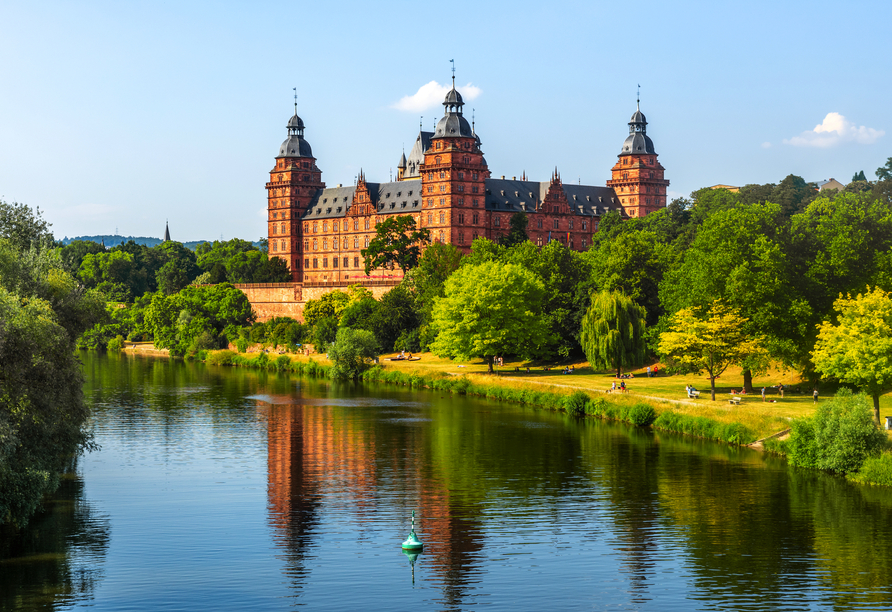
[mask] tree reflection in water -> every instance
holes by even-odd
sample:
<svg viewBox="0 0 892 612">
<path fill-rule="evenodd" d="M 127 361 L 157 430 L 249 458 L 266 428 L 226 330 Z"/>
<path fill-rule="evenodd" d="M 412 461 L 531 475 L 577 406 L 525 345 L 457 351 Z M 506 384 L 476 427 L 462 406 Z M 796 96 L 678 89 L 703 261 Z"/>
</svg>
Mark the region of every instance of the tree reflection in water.
<svg viewBox="0 0 892 612">
<path fill-rule="evenodd" d="M 103 576 L 103 565 L 109 547 L 110 531 L 109 517 L 96 511 L 84 500 L 82 480 L 73 473 L 63 478 L 60 488 L 45 504 L 44 511 L 35 516 L 27 527 L 17 535 L 0 537 L 0 610 L 53 610 L 90 600 Z"/>
</svg>

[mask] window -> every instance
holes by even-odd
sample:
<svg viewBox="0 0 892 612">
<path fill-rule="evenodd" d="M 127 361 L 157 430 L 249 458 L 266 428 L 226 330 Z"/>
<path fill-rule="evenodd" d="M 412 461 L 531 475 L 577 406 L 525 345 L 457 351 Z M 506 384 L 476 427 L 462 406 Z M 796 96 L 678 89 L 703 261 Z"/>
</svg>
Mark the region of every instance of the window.
<svg viewBox="0 0 892 612">
<path fill-rule="evenodd" d="M 472 187 L 472 191 L 473 193 L 477 193 L 479 192 L 479 188 L 477 185 L 473 185 Z"/>
<path fill-rule="evenodd" d="M 281 232 L 279 233 L 285 234 L 286 232 L 286 224 L 283 222 L 280 227 L 281 227 Z"/>
<path fill-rule="evenodd" d="M 355 220 L 354 218 L 353 229 L 354 231 L 358 231 L 359 229 L 359 221 L 357 217 Z"/>
<path fill-rule="evenodd" d="M 348 257 L 344 257 L 343 260 L 343 266 L 344 268 L 348 268 L 349 266 L 349 259 Z"/>
<path fill-rule="evenodd" d="M 328 230 L 328 225 L 327 221 L 324 221 L 322 227 L 323 232 L 327 232 Z"/>
<path fill-rule="evenodd" d="M 441 230 L 439 233 L 439 242 L 443 243 L 444 241 L 445 243 L 445 235 L 443 231 Z"/>
<path fill-rule="evenodd" d="M 317 258 L 313 258 L 313 267 L 314 269 L 318 268 L 318 260 Z"/>
<path fill-rule="evenodd" d="M 309 251 L 309 242 L 308 240 L 304 240 L 304 251 Z"/>
<path fill-rule="evenodd" d="M 479 221 L 479 217 L 478 213 L 475 212 L 472 217 L 472 224 L 476 225 Z"/>
<path fill-rule="evenodd" d="M 432 213 L 428 213 L 427 219 L 427 223 L 428 225 L 432 225 L 433 223 L 433 215 Z"/>
<path fill-rule="evenodd" d="M 570 230 L 574 229 L 574 221 L 575 220 L 571 219 L 569 221 L 569 228 Z"/>
<path fill-rule="evenodd" d="M 274 224 L 272 226 L 272 233 L 275 234 L 277 233 L 277 226 L 278 225 Z"/>
<path fill-rule="evenodd" d="M 327 268 L 328 266 L 328 258 L 323 258 L 322 261 L 322 266 L 323 268 Z"/>
<path fill-rule="evenodd" d="M 326 238 L 324 239 L 323 240 L 323 250 L 328 250 L 328 239 Z"/>
<path fill-rule="evenodd" d="M 446 191 L 446 186 L 444 185 L 440 185 L 439 187 L 439 191 L 442 193 Z"/>
<path fill-rule="evenodd" d="M 586 238 L 583 237 L 581 240 L 581 245 L 583 249 L 586 247 Z"/>
<path fill-rule="evenodd" d="M 465 240 L 465 236 L 464 232 L 460 232 L 458 236 L 458 242 L 463 245 Z"/>
<path fill-rule="evenodd" d="M 364 243 L 364 247 L 367 248 L 368 248 L 369 244 L 369 240 L 370 240 L 368 236 L 365 236 Z"/>
<path fill-rule="evenodd" d="M 337 257 L 333 257 L 332 260 L 332 266 L 333 268 L 337 268 L 338 266 L 338 259 Z"/>
<path fill-rule="evenodd" d="M 559 230 L 559 220 L 555 219 L 553 221 L 553 229 L 557 230 L 558 228 Z"/>
<path fill-rule="evenodd" d="M 475 207 L 479 206 L 478 205 L 478 200 L 476 199 L 474 199 L 472 205 Z"/>
<path fill-rule="evenodd" d="M 430 207 L 433 206 L 433 199 L 428 199 L 427 201 L 427 205 Z"/>
<path fill-rule="evenodd" d="M 444 212 L 440 212 L 439 217 L 439 223 L 441 224 L 445 224 L 445 214 Z"/>
<path fill-rule="evenodd" d="M 582 223 L 582 230 L 587 230 L 587 221 L 583 220 Z"/>
<path fill-rule="evenodd" d="M 318 229 L 318 222 L 315 222 L 314 220 L 312 229 L 313 233 L 317 233 Z"/>
<path fill-rule="evenodd" d="M 304 268 L 308 269 L 310 266 L 310 259 L 306 258 L 308 259 L 305 259 Z"/>
<path fill-rule="evenodd" d="M 474 172 L 472 175 L 473 180 L 477 180 L 478 178 L 478 173 Z"/>
<path fill-rule="evenodd" d="M 353 246 L 354 249 L 359 248 L 359 239 L 356 235 L 355 237 L 354 235 Z"/>
<path fill-rule="evenodd" d="M 536 243 L 538 247 L 541 247 L 542 245 L 542 237 L 540 236 L 537 237 L 537 241 Z"/>
<path fill-rule="evenodd" d="M 537 218 L 537 229 L 542 229 L 543 227 L 543 221 L 540 217 L 538 220 Z"/>
<path fill-rule="evenodd" d="M 458 178 L 459 180 L 463 180 L 464 178 L 464 172 L 458 172 Z M 467 157 L 465 157 L 465 160 L 467 160 Z"/>
<path fill-rule="evenodd" d="M 442 178 L 446 178 L 446 173 L 443 171 L 441 171 L 439 177 Z"/>
<path fill-rule="evenodd" d="M 464 215 L 463 213 L 459 213 L 458 216 L 458 223 L 460 224 L 464 224 Z"/>
<path fill-rule="evenodd" d="M 354 257 L 354 268 L 358 268 L 359 266 L 359 257 Z"/>
<path fill-rule="evenodd" d="M 497 227 L 501 226 L 500 225 L 500 217 L 495 217 L 494 221 L 494 225 Z"/>
<path fill-rule="evenodd" d="M 459 206 L 463 206 L 464 204 L 464 199 L 462 198 L 458 198 L 458 204 Z"/>
<path fill-rule="evenodd" d="M 464 190 L 464 186 L 463 184 L 459 184 L 457 187 L 457 191 L 459 192 L 463 192 Z"/>
<path fill-rule="evenodd" d="M 286 242 L 283 240 L 282 239 L 280 246 L 280 250 L 282 251 L 286 251 Z"/>
<path fill-rule="evenodd" d="M 273 251 L 277 251 L 277 242 L 273 241 Z"/>
<path fill-rule="evenodd" d="M 318 239 L 314 238 L 313 241 L 313 249 L 314 251 L 318 250 Z"/>
<path fill-rule="evenodd" d="M 370 219 L 367 217 L 366 216 L 364 223 L 364 229 L 368 230 L 370 227 Z"/>
<path fill-rule="evenodd" d="M 310 233 L 309 232 L 309 224 L 305 223 L 304 226 L 304 234 Z"/>
</svg>

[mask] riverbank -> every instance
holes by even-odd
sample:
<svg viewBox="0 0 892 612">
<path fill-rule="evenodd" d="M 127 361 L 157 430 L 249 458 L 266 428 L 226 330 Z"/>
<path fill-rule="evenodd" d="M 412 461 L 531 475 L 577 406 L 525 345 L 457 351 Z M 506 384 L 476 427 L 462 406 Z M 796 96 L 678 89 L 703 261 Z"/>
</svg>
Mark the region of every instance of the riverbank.
<svg viewBox="0 0 892 612">
<path fill-rule="evenodd" d="M 629 422 L 632 409 L 643 404 L 650 406 L 656 417 L 654 427 L 711 439 L 747 444 L 789 428 L 791 419 L 812 414 L 814 407 L 811 398 L 785 396 L 774 402 L 761 402 L 761 397 L 744 396 L 740 404 L 729 404 L 727 393 L 721 400 L 711 401 L 705 393 L 697 400 L 686 399 L 683 389 L 686 383 L 702 387 L 702 376 L 661 376 L 655 378 L 637 377 L 624 380 L 628 389 L 625 393 L 608 391 L 614 379 L 608 373 L 592 372 L 585 363 L 573 364 L 574 374 L 562 374 L 563 368 L 529 368 L 508 362 L 493 375 L 486 373 L 486 364 L 479 362 L 462 363 L 441 359 L 426 353 L 418 360 L 395 360 L 384 355 L 379 365 L 364 374 L 363 380 L 474 395 L 564 411 L 569 397 L 578 392 L 585 393 L 591 405 L 579 412 Z M 210 351 L 205 360 L 212 365 L 231 365 L 293 372 L 311 375 L 326 375 L 330 362 L 324 356 L 265 353 L 238 354 L 231 351 Z M 672 389 L 682 390 L 669 398 Z"/>
</svg>

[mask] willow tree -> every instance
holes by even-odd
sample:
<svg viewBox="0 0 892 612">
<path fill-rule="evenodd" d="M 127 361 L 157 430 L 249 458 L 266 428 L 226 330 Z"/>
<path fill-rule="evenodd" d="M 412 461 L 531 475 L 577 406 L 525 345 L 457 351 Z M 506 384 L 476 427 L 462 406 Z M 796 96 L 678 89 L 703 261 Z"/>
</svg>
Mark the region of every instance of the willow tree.
<svg viewBox="0 0 892 612">
<path fill-rule="evenodd" d="M 610 292 L 605 291 L 593 295 L 591 305 L 582 320 L 580 339 L 580 343 L 591 366 L 597 369 L 609 368 L 616 371 L 616 375 L 620 376 L 623 368 L 639 366 L 644 360 L 646 352 L 646 344 L 644 336 L 646 325 L 646 310 L 623 293 L 614 291 Z"/>
</svg>

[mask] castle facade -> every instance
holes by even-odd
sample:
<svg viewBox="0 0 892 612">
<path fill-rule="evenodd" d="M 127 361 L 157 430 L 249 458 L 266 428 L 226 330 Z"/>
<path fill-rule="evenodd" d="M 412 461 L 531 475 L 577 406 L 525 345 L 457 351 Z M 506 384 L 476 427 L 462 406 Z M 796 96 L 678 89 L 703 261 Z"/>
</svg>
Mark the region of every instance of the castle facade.
<svg viewBox="0 0 892 612">
<path fill-rule="evenodd" d="M 606 186 L 564 184 L 556 170 L 548 181 L 491 177 L 479 137 L 463 115 L 463 101 L 453 82 L 453 87 L 443 102 L 444 114 L 433 132 L 420 131 L 408 157 L 401 155 L 396 182 L 370 183 L 361 172 L 353 186 L 326 187 L 309 142 L 304 138 L 305 124 L 296 111 L 287 124 L 288 137 L 280 147 L 266 187 L 268 194 L 268 235 L 270 256 L 283 258 L 291 269 L 294 283 L 312 287 L 394 283 L 403 276 L 399 269 L 376 269 L 366 276 L 361 252 L 375 236 L 376 225 L 391 215 L 412 215 L 417 227 L 429 229 L 432 241 L 450 243 L 467 254 L 474 239 L 480 236 L 495 240 L 507 232 L 512 214 L 527 214 L 529 239 L 539 247 L 554 239 L 577 251 L 587 249 L 601 217 L 612 209 L 634 219 L 665 207 L 667 184 L 651 139 L 646 135 L 646 118 L 637 108 L 629 123 L 629 132 Z"/>
</svg>

